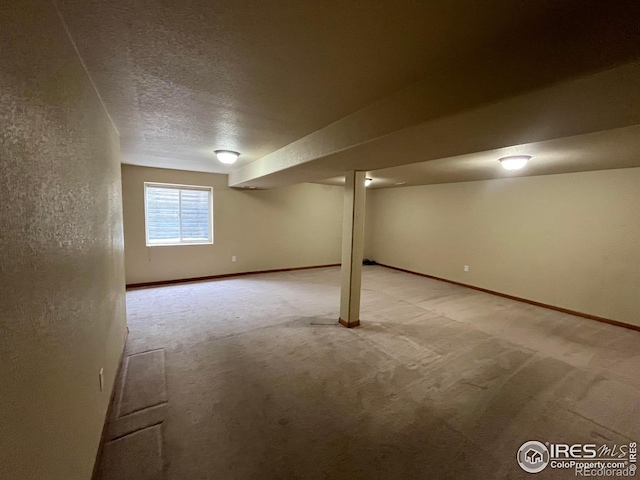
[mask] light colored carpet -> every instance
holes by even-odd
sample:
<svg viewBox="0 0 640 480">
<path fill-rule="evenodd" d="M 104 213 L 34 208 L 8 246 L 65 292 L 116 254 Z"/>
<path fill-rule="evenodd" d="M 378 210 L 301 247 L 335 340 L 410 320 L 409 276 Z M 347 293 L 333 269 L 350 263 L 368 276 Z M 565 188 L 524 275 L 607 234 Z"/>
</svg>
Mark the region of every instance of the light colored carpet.
<svg viewBox="0 0 640 480">
<path fill-rule="evenodd" d="M 164 354 L 143 359 L 162 361 L 163 366 L 139 365 L 134 375 L 123 374 L 116 399 L 124 398 L 128 406 L 115 405 L 103 462 L 103 480 L 158 478 L 168 480 L 243 479 L 441 479 L 532 478 L 515 463 L 518 448 L 524 441 L 623 443 L 640 439 L 640 333 L 377 266 L 364 268 L 362 326 L 353 330 L 336 325 L 339 303 L 339 268 L 258 275 L 132 291 L 126 295 L 130 332 L 126 355 L 162 350 Z M 548 468 L 535 478 L 565 478 Z M 159 375 L 166 374 L 166 387 Z M 146 436 L 150 445 L 140 445 Z"/>
</svg>

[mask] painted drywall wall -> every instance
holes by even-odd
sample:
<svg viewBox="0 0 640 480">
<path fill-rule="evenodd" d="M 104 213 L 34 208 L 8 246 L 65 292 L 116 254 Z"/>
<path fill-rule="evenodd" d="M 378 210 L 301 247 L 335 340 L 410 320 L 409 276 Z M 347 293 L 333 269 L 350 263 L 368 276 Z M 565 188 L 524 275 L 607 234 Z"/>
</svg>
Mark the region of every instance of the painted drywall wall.
<svg viewBox="0 0 640 480">
<path fill-rule="evenodd" d="M 370 206 L 371 198 L 373 194 L 374 190 L 368 188 L 366 192 L 365 201 L 365 217 L 364 228 L 363 251 L 363 255 L 364 259 L 371 259 L 373 255 L 373 210 Z"/>
<path fill-rule="evenodd" d="M 468 284 L 548 304 L 640 326 L 640 168 L 625 169 L 376 190 L 370 198 L 369 206 L 372 210 L 372 256 L 380 263 Z M 470 267 L 469 273 L 462 270 L 465 264 Z"/>
<path fill-rule="evenodd" d="M 226 175 L 170 170 L 122 165 L 126 270 L 127 284 L 253 271 L 340 263 L 343 193 L 343 187 L 310 184 L 304 184 L 269 190 L 247 190 L 228 188 Z M 146 246 L 144 208 L 144 182 L 153 182 L 211 186 L 214 192 L 214 241 L 213 245 Z M 232 262 L 232 256 L 236 256 L 236 262 Z"/>
<path fill-rule="evenodd" d="M 118 137 L 98 97 L 51 2 L 10 2 L 3 3 L 0 23 L 0 281 L 0 478 L 10 480 L 86 480 L 90 479 L 126 333 L 120 173 Z M 104 368 L 104 391 L 99 390 L 99 369 Z"/>
</svg>

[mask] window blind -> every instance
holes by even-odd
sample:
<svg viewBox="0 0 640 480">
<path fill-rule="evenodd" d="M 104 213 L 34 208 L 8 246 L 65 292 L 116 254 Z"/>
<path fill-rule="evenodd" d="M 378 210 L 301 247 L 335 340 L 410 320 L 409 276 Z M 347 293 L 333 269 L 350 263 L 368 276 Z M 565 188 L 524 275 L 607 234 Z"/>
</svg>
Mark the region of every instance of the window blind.
<svg viewBox="0 0 640 480">
<path fill-rule="evenodd" d="M 164 186 L 146 184 L 145 189 L 146 219 L 147 245 L 158 245 L 190 243 L 212 243 L 212 190 L 206 187 Z"/>
</svg>

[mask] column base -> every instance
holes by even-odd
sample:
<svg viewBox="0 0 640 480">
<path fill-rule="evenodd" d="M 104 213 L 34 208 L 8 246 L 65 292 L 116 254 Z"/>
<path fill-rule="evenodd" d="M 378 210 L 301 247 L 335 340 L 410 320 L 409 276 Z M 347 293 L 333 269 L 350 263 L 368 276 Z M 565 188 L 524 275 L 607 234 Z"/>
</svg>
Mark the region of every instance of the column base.
<svg viewBox="0 0 640 480">
<path fill-rule="evenodd" d="M 348 322 L 344 320 L 341 318 L 339 318 L 339 323 L 345 327 L 350 328 L 356 327 L 360 326 L 360 320 L 359 320 L 352 322 Z"/>
</svg>

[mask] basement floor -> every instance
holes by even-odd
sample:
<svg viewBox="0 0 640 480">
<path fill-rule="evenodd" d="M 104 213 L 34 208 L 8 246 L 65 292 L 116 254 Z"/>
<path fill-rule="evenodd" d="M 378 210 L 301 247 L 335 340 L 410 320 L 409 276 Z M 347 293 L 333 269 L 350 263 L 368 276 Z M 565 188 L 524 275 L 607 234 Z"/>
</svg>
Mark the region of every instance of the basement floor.
<svg viewBox="0 0 640 480">
<path fill-rule="evenodd" d="M 449 479 L 532 478 L 515 462 L 519 447 L 528 440 L 556 443 L 622 444 L 640 440 L 640 333 L 378 266 L 364 267 L 361 327 L 350 330 L 337 325 L 340 275 L 339 267 L 257 275 L 128 291 L 127 306 L 130 331 L 101 463 L 101 480 L 310 479 Z M 575 478 L 573 471 L 552 470 L 549 466 L 535 478 Z"/>
</svg>

